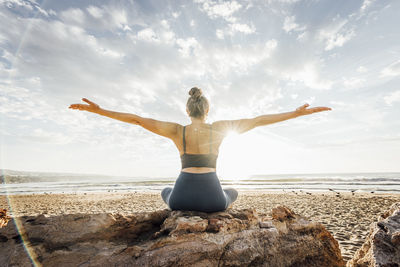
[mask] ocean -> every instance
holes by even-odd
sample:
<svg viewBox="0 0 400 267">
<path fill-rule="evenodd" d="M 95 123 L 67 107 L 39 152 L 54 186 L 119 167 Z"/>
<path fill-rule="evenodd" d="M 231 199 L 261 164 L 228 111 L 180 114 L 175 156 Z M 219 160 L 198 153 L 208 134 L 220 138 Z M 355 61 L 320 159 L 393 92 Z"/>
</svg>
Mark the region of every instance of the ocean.
<svg viewBox="0 0 400 267">
<path fill-rule="evenodd" d="M 2 169 L 0 173 L 1 182 L 0 191 L 0 195 L 31 194 L 62 193 L 119 192 L 123 193 L 134 192 L 160 192 L 163 188 L 168 186 L 173 187 L 177 177 L 171 178 L 160 178 L 130 177 L 78 174 L 41 172 L 28 172 L 8 170 Z M 241 190 L 255 190 L 260 189 L 274 191 L 301 191 L 305 192 L 326 191 L 351 192 L 400 193 L 400 173 L 381 172 L 383 173 L 336 173 L 304 174 L 287 174 L 255 175 L 239 180 L 219 177 L 222 188 L 231 187 Z"/>
</svg>

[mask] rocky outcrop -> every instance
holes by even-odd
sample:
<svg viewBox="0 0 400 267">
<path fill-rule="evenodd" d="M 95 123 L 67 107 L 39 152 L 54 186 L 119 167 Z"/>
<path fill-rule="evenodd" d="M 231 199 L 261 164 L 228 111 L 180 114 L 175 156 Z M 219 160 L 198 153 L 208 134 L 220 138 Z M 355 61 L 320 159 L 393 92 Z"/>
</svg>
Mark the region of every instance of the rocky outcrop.
<svg viewBox="0 0 400 267">
<path fill-rule="evenodd" d="M 20 217 L 15 220 L 19 226 L 21 236 L 12 222 L 0 230 L 0 266 L 30 266 L 30 261 L 25 255 L 24 242 L 34 261 L 43 266 L 211 266 L 330 266 L 344 266 L 338 243 L 322 224 L 309 221 L 285 207 L 277 207 L 272 212 L 272 216 L 260 215 L 253 209 L 236 210 L 230 209 L 224 212 L 206 213 L 194 211 L 171 211 L 166 209 L 147 213 L 138 213 L 128 216 L 114 214 L 78 214 L 58 216 L 50 216 Z"/>
<path fill-rule="evenodd" d="M 364 244 L 362 246 L 355 254 L 353 258 L 347 263 L 347 267 L 365 267 L 369 266 L 390 267 L 400 267 L 400 203 L 394 203 L 389 210 L 382 214 L 376 223 L 371 224 L 369 233 Z"/>
</svg>

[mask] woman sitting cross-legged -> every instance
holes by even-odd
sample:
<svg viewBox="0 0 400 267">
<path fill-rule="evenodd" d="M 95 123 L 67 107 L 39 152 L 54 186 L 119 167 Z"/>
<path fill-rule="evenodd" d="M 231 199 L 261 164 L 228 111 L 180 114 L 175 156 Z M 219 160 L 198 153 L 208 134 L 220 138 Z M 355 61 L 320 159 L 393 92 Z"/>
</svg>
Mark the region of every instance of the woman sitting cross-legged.
<svg viewBox="0 0 400 267">
<path fill-rule="evenodd" d="M 263 115 L 248 119 L 222 120 L 211 123 L 206 123 L 209 107 L 209 102 L 202 94 L 201 89 L 195 87 L 190 89 L 186 109 L 192 123 L 184 126 L 173 122 L 167 122 L 141 117 L 135 114 L 115 112 L 103 109 L 93 102 L 83 98 L 88 104 L 72 104 L 69 108 L 87 111 L 129 123 L 139 125 L 152 132 L 172 140 L 180 153 L 182 169 L 173 187 L 166 187 L 161 192 L 162 199 L 171 210 L 188 210 L 208 212 L 214 212 L 226 210 L 238 198 L 238 191 L 233 188 L 222 188 L 216 172 L 216 164 L 220 145 L 230 131 L 234 131 L 238 133 L 244 133 L 256 127 L 261 126 L 331 109 L 327 107 L 320 107 L 308 108 L 308 103 L 291 112 Z"/>
</svg>

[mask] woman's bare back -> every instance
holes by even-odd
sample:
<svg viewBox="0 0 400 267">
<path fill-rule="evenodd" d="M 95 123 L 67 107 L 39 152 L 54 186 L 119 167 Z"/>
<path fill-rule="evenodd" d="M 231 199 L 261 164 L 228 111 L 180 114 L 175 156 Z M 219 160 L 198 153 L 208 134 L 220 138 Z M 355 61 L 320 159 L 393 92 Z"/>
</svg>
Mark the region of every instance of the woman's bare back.
<svg viewBox="0 0 400 267">
<path fill-rule="evenodd" d="M 187 125 L 185 130 L 186 152 L 188 154 L 213 154 L 218 155 L 220 146 L 223 140 L 226 135 L 217 128 L 217 125 L 209 124 L 203 123 L 205 124 L 193 125 Z M 178 134 L 174 142 L 178 149 L 181 156 L 184 152 L 183 143 L 183 127 L 185 126 L 180 126 L 178 130 Z M 211 151 L 210 148 L 210 141 L 211 143 Z"/>
</svg>

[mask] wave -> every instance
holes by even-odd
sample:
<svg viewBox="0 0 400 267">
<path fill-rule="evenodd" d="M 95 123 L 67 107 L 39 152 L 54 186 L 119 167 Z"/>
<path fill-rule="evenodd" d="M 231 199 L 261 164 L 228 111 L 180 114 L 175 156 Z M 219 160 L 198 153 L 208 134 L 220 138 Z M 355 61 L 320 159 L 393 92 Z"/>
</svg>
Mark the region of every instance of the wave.
<svg viewBox="0 0 400 267">
<path fill-rule="evenodd" d="M 244 179 L 229 179 L 229 177 L 220 177 L 221 185 L 226 186 L 233 187 L 244 190 L 254 190 L 261 189 L 265 190 L 316 191 L 366 191 L 400 193 L 400 173 L 353 173 L 351 174 L 291 174 L 269 175 L 257 175 Z M 30 173 L 22 178 L 23 173 L 19 172 L 11 174 L 13 179 L 6 175 L 2 175 L 2 184 L 0 187 L 0 195 L 15 194 L 30 194 L 63 193 L 100 192 L 123 192 L 146 191 L 160 191 L 167 186 L 173 187 L 176 178 L 157 178 L 135 177 L 109 177 L 88 175 L 84 176 L 76 175 L 72 178 L 66 175 L 60 176 L 53 180 L 47 180 L 50 176 L 49 174 L 44 181 L 42 176 Z"/>
</svg>

